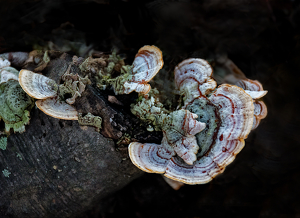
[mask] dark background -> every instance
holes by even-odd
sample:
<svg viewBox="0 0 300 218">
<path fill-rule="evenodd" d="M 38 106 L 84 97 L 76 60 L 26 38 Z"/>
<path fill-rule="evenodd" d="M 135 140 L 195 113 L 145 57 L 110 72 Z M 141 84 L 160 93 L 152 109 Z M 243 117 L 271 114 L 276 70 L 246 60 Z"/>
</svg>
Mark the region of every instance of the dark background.
<svg viewBox="0 0 300 218">
<path fill-rule="evenodd" d="M 163 51 L 165 66 L 165 78 L 173 78 L 172 70 L 183 59 L 193 57 L 212 59 L 227 55 L 245 74 L 249 79 L 258 79 L 269 92 L 264 100 L 268 108 L 268 115 L 256 130 L 251 133 L 246 141 L 246 145 L 234 162 L 227 167 L 224 173 L 206 185 L 184 186 L 178 191 L 172 190 L 159 175 L 146 174 L 113 195 L 101 201 L 97 206 L 78 216 L 78 218 L 95 217 L 203 217 L 217 217 L 221 216 L 244 217 L 300 217 L 300 154 L 299 107 L 300 99 L 298 90 L 300 70 L 300 2 L 290 0 L 256 0 L 194 0 L 169 1 L 165 0 L 147 1 L 132 0 L 122 1 L 99 0 L 91 1 L 78 0 L 60 1 L 32 0 L 23 1 L 15 0 L 0 0 L 0 53 L 12 51 L 30 51 L 36 48 L 49 48 L 49 41 L 53 42 L 56 49 L 66 49 L 63 45 L 72 44 L 67 49 L 69 53 L 84 55 L 100 52 L 109 53 L 114 46 L 122 54 L 126 54 L 128 63 L 131 63 L 138 49 L 144 45 L 156 45 Z"/>
</svg>

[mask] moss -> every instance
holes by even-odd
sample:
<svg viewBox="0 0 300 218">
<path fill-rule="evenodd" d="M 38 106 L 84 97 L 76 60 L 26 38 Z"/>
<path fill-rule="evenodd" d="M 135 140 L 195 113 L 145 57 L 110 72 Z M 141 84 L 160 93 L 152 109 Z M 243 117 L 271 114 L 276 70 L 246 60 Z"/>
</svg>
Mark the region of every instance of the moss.
<svg viewBox="0 0 300 218">
<path fill-rule="evenodd" d="M 3 135 L 0 139 L 0 149 L 5 150 L 6 150 L 7 144 L 7 138 L 5 135 L 3 138 Z"/>
<path fill-rule="evenodd" d="M 10 172 L 6 169 L 5 168 L 2 172 L 5 177 L 10 177 L 8 176 L 12 173 Z"/>
</svg>

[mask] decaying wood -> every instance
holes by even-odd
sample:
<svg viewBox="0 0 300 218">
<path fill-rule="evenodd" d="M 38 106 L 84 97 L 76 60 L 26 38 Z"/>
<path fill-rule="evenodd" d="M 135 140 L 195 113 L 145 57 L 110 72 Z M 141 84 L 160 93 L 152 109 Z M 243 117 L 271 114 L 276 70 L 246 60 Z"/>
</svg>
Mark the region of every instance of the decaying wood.
<svg viewBox="0 0 300 218">
<path fill-rule="evenodd" d="M 107 94 L 103 94 L 92 85 L 88 85 L 81 98 L 76 99 L 75 106 L 78 112 L 85 114 L 89 112 L 97 116 L 101 116 L 103 121 L 101 132 L 99 134 L 94 127 L 80 126 L 77 121 L 67 121 L 51 118 L 35 107 L 31 112 L 30 125 L 26 126 L 26 132 L 22 134 L 13 134 L 9 136 L 7 150 L 0 150 L 0 171 L 7 169 L 10 173 L 6 178 L 4 173 L 0 173 L 0 217 L 71 217 L 86 210 L 100 199 L 121 188 L 143 173 L 132 164 L 128 156 L 126 145 L 130 140 L 149 141 L 160 141 L 162 135 L 154 133 L 150 133 L 141 128 L 136 118 L 129 112 L 128 105 L 112 107 L 115 106 L 107 100 Z M 60 77 L 68 67 L 72 60 L 69 55 L 54 58 L 41 73 L 59 82 Z M 74 73 L 80 73 L 79 68 L 73 64 L 71 68 Z M 120 149 L 116 144 L 125 144 L 124 149 Z M 26 66 L 30 71 L 35 66 Z M 117 99 L 122 101 L 122 96 Z"/>
</svg>

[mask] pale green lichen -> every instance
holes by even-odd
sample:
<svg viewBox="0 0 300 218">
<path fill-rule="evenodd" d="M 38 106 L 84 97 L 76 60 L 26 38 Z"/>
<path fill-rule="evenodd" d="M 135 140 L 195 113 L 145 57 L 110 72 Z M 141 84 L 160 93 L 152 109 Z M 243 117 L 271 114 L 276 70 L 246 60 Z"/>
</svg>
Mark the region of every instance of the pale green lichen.
<svg viewBox="0 0 300 218">
<path fill-rule="evenodd" d="M 96 78 L 97 82 L 96 83 L 98 88 L 102 90 L 104 90 L 108 87 L 112 87 L 115 93 L 116 94 L 120 94 L 124 93 L 125 88 L 124 85 L 125 82 L 131 81 L 132 77 L 132 66 L 130 65 L 125 65 L 123 58 L 116 54 L 116 51 L 113 51 L 111 55 L 106 59 L 105 60 L 106 66 L 102 65 L 103 67 L 98 68 L 98 74 Z M 95 58 L 94 61 L 90 58 L 85 61 L 80 67 L 82 67 L 80 69 L 84 71 L 87 69 L 91 70 L 93 73 L 93 69 L 92 67 L 95 61 Z M 101 60 L 104 61 L 104 59 Z"/>
<path fill-rule="evenodd" d="M 148 125 L 147 130 L 148 130 L 150 124 L 150 131 L 153 131 L 152 128 L 156 131 L 163 131 L 171 144 L 179 140 L 185 133 L 183 132 L 182 123 L 185 118 L 186 114 L 186 110 L 178 110 L 171 112 L 165 109 L 162 103 L 161 104 L 156 96 L 160 93 L 156 89 L 152 89 L 147 96 L 147 99 L 141 96 L 136 104 L 131 104 L 131 112 L 147 125 Z"/>
<path fill-rule="evenodd" d="M 17 152 L 16 158 L 17 156 L 20 160 L 24 160 L 23 159 L 20 153 Z"/>
<path fill-rule="evenodd" d="M 146 99 L 142 96 L 139 97 L 136 104 L 132 104 L 131 107 L 131 112 L 136 116 L 143 122 L 148 125 L 149 125 L 153 126 L 155 131 L 161 131 L 164 124 L 164 122 L 168 116 L 170 112 L 164 108 L 162 103 L 160 103 L 158 98 L 155 96 L 159 93 L 156 89 L 152 89 L 148 94 Z"/>
<path fill-rule="evenodd" d="M 5 168 L 2 172 L 4 176 L 8 178 L 11 173 L 12 172 L 10 172 L 6 169 Z"/>
<path fill-rule="evenodd" d="M 25 125 L 29 124 L 30 117 L 30 111 L 34 104 L 33 99 L 25 93 L 17 81 L 13 80 L 8 81 L 0 85 L 0 117 L 5 123 L 5 130 L 8 134 L 11 128 L 16 132 L 20 132 L 20 133 L 25 131 Z"/>
<path fill-rule="evenodd" d="M 116 144 L 117 146 L 122 145 L 128 145 L 129 144 L 131 140 L 131 136 L 127 133 L 125 133 L 117 142 Z"/>
<path fill-rule="evenodd" d="M 84 116 L 82 116 L 82 113 L 78 113 L 78 121 L 79 125 L 90 126 L 96 127 L 96 130 L 99 132 L 101 128 L 102 120 L 103 119 L 99 116 L 94 116 L 93 114 L 89 113 Z"/>
<path fill-rule="evenodd" d="M 77 74 L 72 74 L 70 73 L 71 65 L 70 65 L 65 73 L 62 77 L 62 79 L 64 82 L 64 84 L 59 85 L 59 92 L 60 98 L 65 100 L 68 104 L 73 104 L 78 96 L 79 98 L 83 92 L 84 91 L 87 84 L 91 84 L 91 82 L 87 76 L 83 78 Z M 70 96 L 71 94 L 71 97 L 70 98 L 66 98 L 66 96 Z"/>
<path fill-rule="evenodd" d="M 3 135 L 0 139 L 0 149 L 5 150 L 6 150 L 7 144 L 7 138 L 5 135 L 3 138 Z"/>
</svg>

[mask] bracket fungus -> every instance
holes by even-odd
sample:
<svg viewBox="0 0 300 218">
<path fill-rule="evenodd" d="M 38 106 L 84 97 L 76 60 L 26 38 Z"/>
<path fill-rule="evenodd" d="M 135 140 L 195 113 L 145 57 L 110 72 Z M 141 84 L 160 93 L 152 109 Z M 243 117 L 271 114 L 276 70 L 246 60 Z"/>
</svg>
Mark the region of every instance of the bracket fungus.
<svg viewBox="0 0 300 218">
<path fill-rule="evenodd" d="M 259 100 L 261 98 L 267 94 L 267 91 L 263 90 L 262 84 L 259 81 L 255 80 L 245 79 L 247 80 L 241 80 L 236 83 L 236 85 L 244 89 L 246 93 L 247 93 L 252 97 L 254 106 L 254 113 L 252 130 L 256 129 L 258 126 L 262 118 L 263 120 L 267 115 L 267 107 L 263 101 Z"/>
<path fill-rule="evenodd" d="M 157 126 L 159 119 L 163 120 L 163 138 L 161 144 L 132 142 L 129 146 L 129 154 L 132 161 L 135 165 L 144 171 L 152 173 L 159 173 L 170 179 L 188 184 L 201 184 L 209 182 L 216 176 L 224 171 L 225 167 L 231 163 L 244 146 L 244 139 L 246 139 L 252 128 L 255 115 L 259 119 L 265 115 L 266 107 L 259 101 L 254 103 L 252 98 L 264 96 L 267 93 L 261 89 L 248 88 L 250 84 L 242 88 L 235 85 L 223 84 L 217 87 L 217 83 L 211 78 L 212 72 L 211 66 L 204 59 L 198 59 L 193 58 L 182 61 L 175 69 L 175 83 L 183 98 L 184 102 L 181 111 L 185 111 L 184 119 L 181 118 L 180 113 L 172 112 L 172 119 L 162 119 L 164 113 L 153 114 L 155 107 L 155 101 L 149 104 L 149 100 L 143 100 L 139 102 L 140 106 L 133 106 L 132 112 L 142 119 L 150 120 Z M 185 127 L 186 120 L 192 126 L 200 126 L 203 128 L 196 128 L 187 136 L 185 131 L 190 128 Z M 136 109 L 142 105 L 149 108 Z M 187 119 L 189 114 L 192 119 Z M 182 122 L 177 123 L 180 118 Z"/>
<path fill-rule="evenodd" d="M 55 81 L 40 74 L 35 73 L 28 70 L 20 70 L 19 79 L 20 84 L 25 92 L 33 98 L 38 99 L 36 102 L 36 106 L 41 110 L 48 115 L 59 119 L 70 120 L 78 120 L 78 114 L 75 108 L 60 99 L 58 95 L 58 86 Z"/>
<path fill-rule="evenodd" d="M 102 88 L 106 88 L 106 84 L 111 85 L 116 95 L 121 94 L 128 94 L 134 91 L 139 93 L 146 94 L 150 91 L 151 87 L 148 83 L 159 71 L 163 67 L 163 62 L 162 53 L 160 49 L 155 46 L 147 46 L 149 45 L 141 47 L 136 55 L 132 65 L 128 65 L 120 67 L 121 75 L 115 78 L 111 78 L 110 74 L 113 68 L 112 66 L 109 66 L 115 62 L 109 62 L 106 68 L 106 75 L 100 73 L 101 78 L 100 83 L 97 85 Z"/>
</svg>

